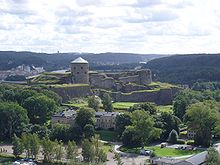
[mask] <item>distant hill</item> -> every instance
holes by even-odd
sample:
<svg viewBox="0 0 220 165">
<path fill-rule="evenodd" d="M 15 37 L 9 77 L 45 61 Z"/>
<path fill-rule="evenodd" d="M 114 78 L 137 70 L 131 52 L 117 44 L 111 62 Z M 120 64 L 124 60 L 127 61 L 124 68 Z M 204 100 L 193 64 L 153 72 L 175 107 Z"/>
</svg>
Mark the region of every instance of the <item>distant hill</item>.
<svg viewBox="0 0 220 165">
<path fill-rule="evenodd" d="M 152 70 L 155 75 L 155 79 L 159 81 L 174 83 L 183 84 L 188 84 L 190 85 L 195 82 L 200 81 L 204 82 L 211 81 L 220 81 L 220 54 L 191 54 L 187 55 L 175 55 L 167 57 L 156 59 L 154 59 L 150 61 L 143 67 L 148 68 Z"/>
<path fill-rule="evenodd" d="M 152 59 L 163 57 L 165 55 L 143 54 L 119 53 L 102 53 L 98 54 L 88 53 L 60 53 L 50 54 L 42 53 L 26 52 L 4 51 L 0 51 L 0 70 L 6 70 L 17 67 L 18 66 L 22 64 L 38 66 L 43 66 L 47 71 L 67 68 L 69 65 L 71 61 L 80 56 L 89 61 L 90 65 L 93 66 L 114 65 L 123 64 L 134 63 L 138 63 L 142 61 L 146 62 Z"/>
</svg>

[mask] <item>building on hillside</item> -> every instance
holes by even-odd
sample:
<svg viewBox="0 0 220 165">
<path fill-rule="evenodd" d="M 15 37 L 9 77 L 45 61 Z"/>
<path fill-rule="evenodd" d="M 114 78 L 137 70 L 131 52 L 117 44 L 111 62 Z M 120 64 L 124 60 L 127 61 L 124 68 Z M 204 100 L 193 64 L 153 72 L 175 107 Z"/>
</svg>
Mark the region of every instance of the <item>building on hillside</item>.
<svg viewBox="0 0 220 165">
<path fill-rule="evenodd" d="M 116 116 L 120 114 L 121 113 L 115 112 L 97 112 L 95 113 L 96 123 L 96 128 L 98 128 L 102 129 L 107 130 L 111 129 L 114 130 L 116 126 Z"/>
<path fill-rule="evenodd" d="M 76 111 L 74 110 L 68 109 L 70 110 L 66 110 L 59 112 L 52 116 L 51 120 L 52 122 L 52 124 L 60 123 L 61 124 L 73 124 L 75 123 Z"/>
<path fill-rule="evenodd" d="M 160 157 L 154 157 L 150 159 L 150 161 L 151 165 L 204 165 L 205 163 L 208 152 L 207 151 L 203 151 L 205 152 L 202 152 L 198 154 L 194 155 L 184 159 L 185 158 L 181 159 L 176 159 L 168 157 L 164 157 L 158 158 Z"/>
<path fill-rule="evenodd" d="M 120 114 L 121 113 L 115 112 L 95 112 L 95 117 L 96 121 L 95 123 L 95 127 L 99 129 L 109 130 L 110 129 L 114 130 L 116 126 L 116 116 Z M 67 110 L 65 110 L 57 113 L 55 114 L 51 117 L 52 123 L 53 124 L 59 123 L 62 124 L 69 124 L 73 125 L 75 122 L 76 115 L 76 111 L 71 109 Z"/>
</svg>

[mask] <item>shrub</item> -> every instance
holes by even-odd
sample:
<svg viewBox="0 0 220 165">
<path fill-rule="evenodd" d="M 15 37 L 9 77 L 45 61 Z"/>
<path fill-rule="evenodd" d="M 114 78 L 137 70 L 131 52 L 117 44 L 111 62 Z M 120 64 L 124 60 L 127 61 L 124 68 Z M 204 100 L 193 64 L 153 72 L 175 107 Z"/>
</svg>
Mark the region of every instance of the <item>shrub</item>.
<svg viewBox="0 0 220 165">
<path fill-rule="evenodd" d="M 178 135 L 177 131 L 175 131 L 174 129 L 169 133 L 168 142 L 172 143 L 176 143 L 178 138 Z"/>
<path fill-rule="evenodd" d="M 185 143 L 188 145 L 194 145 L 194 140 L 190 140 Z"/>
<path fill-rule="evenodd" d="M 179 139 L 176 141 L 176 144 L 185 144 L 185 140 Z"/>
</svg>

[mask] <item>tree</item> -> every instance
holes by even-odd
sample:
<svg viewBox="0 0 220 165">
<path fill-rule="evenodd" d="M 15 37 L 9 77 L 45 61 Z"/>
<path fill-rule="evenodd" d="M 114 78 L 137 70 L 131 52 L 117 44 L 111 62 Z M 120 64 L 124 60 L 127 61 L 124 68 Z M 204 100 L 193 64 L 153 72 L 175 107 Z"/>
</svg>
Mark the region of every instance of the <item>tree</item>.
<svg viewBox="0 0 220 165">
<path fill-rule="evenodd" d="M 89 108 L 80 108 L 77 112 L 76 118 L 75 120 L 77 125 L 82 129 L 86 126 L 85 125 L 89 124 L 94 125 L 95 121 L 95 114 L 93 110 Z"/>
<path fill-rule="evenodd" d="M 51 130 L 50 135 L 50 139 L 53 140 L 57 139 L 59 141 L 68 142 L 70 138 L 69 134 L 70 132 L 70 126 L 65 124 L 54 124 Z"/>
<path fill-rule="evenodd" d="M 95 135 L 95 130 L 93 125 L 89 124 L 85 125 L 85 126 L 83 130 L 84 130 L 84 134 L 85 138 L 90 139 Z"/>
<path fill-rule="evenodd" d="M 40 148 L 40 140 L 36 134 L 29 134 L 30 148 L 30 152 L 32 157 L 36 159 L 37 159 L 37 156 L 39 152 Z"/>
<path fill-rule="evenodd" d="M 125 130 L 126 126 L 128 126 L 132 124 L 131 119 L 131 118 L 130 114 L 124 113 L 126 114 L 121 114 L 116 116 L 116 125 L 115 123 L 116 127 L 116 131 L 118 135 L 118 137 L 121 137 L 124 130 Z"/>
<path fill-rule="evenodd" d="M 89 162 L 93 162 L 95 159 L 95 149 L 91 142 L 87 139 L 84 139 L 82 143 L 82 155 L 84 159 L 84 161 Z"/>
<path fill-rule="evenodd" d="M 48 96 L 39 95 L 41 96 L 35 95 L 37 96 L 28 97 L 24 102 L 23 107 L 27 109 L 29 119 L 32 124 L 44 124 L 49 118 L 50 120 L 51 115 L 55 112 L 57 108 L 56 104 L 54 100 L 47 97 Z"/>
<path fill-rule="evenodd" d="M 219 110 L 218 112 L 219 107 L 212 106 L 216 104 L 212 101 L 208 101 L 206 102 L 200 102 L 189 106 L 186 112 L 185 119 L 189 127 L 192 126 L 194 127 L 196 132 L 195 139 L 195 144 L 207 146 L 211 145 L 210 144 L 212 139 L 212 135 L 214 134 L 216 129 L 214 128 L 218 127 L 218 126 L 220 119 L 220 115 Z"/>
<path fill-rule="evenodd" d="M 93 95 L 93 96 L 88 97 L 88 107 L 89 107 L 95 110 L 96 111 L 98 111 L 100 106 L 100 98 L 97 96 Z"/>
<path fill-rule="evenodd" d="M 13 152 L 13 154 L 17 157 L 23 153 L 23 147 L 24 149 L 22 142 L 20 138 L 18 138 L 15 134 L 13 138 L 12 137 L 12 142 L 13 148 L 12 146 Z"/>
<path fill-rule="evenodd" d="M 136 133 L 134 129 L 135 128 L 131 126 L 127 126 L 125 130 L 123 132 L 121 137 L 123 145 L 127 147 L 136 147 L 141 146 L 141 142 L 140 138 L 135 135 Z"/>
<path fill-rule="evenodd" d="M 143 146 L 148 144 L 150 140 L 155 139 L 153 138 L 158 138 L 161 132 L 161 130 L 157 128 L 154 127 L 154 119 L 150 116 L 149 112 L 148 112 L 141 110 L 134 110 L 136 111 L 132 112 L 132 124 L 131 128 L 136 132 L 135 136 L 136 136 L 138 140 L 139 138 L 142 146 Z"/>
<path fill-rule="evenodd" d="M 179 127 L 178 127 L 181 122 L 179 118 L 170 113 L 166 112 L 162 112 L 161 114 L 156 117 L 156 121 L 155 125 L 157 128 L 161 128 L 162 130 L 162 132 L 160 138 L 163 140 L 167 140 L 168 137 L 170 132 L 174 129 L 178 134 L 179 132 Z"/>
<path fill-rule="evenodd" d="M 219 165 L 220 163 L 220 156 L 217 150 L 216 149 L 211 147 L 211 148 L 208 149 L 208 154 L 206 158 L 206 164 L 209 165 Z"/>
<path fill-rule="evenodd" d="M 67 159 L 71 159 L 75 160 L 77 153 L 77 147 L 75 142 L 73 141 L 68 141 L 68 143 L 66 149 L 66 157 Z"/>
<path fill-rule="evenodd" d="M 168 138 L 168 142 L 175 144 L 177 141 L 178 137 L 178 133 L 173 129 L 170 133 Z"/>
<path fill-rule="evenodd" d="M 62 158 L 64 154 L 63 145 L 63 144 L 60 140 L 59 143 L 56 139 L 54 143 L 55 143 L 54 154 L 55 152 L 55 159 L 60 161 Z"/>
<path fill-rule="evenodd" d="M 148 111 L 151 115 L 155 115 L 157 111 L 156 106 L 155 104 L 150 102 L 145 102 L 147 103 L 135 104 L 131 107 L 129 109 L 130 113 L 131 112 L 135 110 L 141 110 Z"/>
<path fill-rule="evenodd" d="M 16 103 L 4 102 L 5 103 L 0 103 L 0 139 L 11 139 L 14 134 L 15 134 L 19 136 L 23 131 L 25 127 L 28 123 L 29 121 L 27 115 L 27 111 Z"/>
<path fill-rule="evenodd" d="M 101 163 L 102 161 L 102 163 L 106 161 L 107 160 L 107 156 L 104 150 L 103 149 L 103 145 L 100 141 L 99 135 L 95 135 L 92 139 L 92 145 L 94 146 L 95 158 L 95 162 L 97 163 Z"/>
<path fill-rule="evenodd" d="M 104 93 L 103 95 L 102 102 L 104 110 L 108 112 L 112 112 L 113 108 L 112 101 L 112 99 L 108 93 Z"/>
<path fill-rule="evenodd" d="M 57 144 L 52 141 L 48 139 L 50 138 L 46 137 L 44 138 L 43 139 L 41 143 L 42 143 L 42 153 L 44 157 L 44 161 L 48 162 L 52 162 L 54 154 L 54 150 L 56 146 L 56 145 Z"/>
</svg>

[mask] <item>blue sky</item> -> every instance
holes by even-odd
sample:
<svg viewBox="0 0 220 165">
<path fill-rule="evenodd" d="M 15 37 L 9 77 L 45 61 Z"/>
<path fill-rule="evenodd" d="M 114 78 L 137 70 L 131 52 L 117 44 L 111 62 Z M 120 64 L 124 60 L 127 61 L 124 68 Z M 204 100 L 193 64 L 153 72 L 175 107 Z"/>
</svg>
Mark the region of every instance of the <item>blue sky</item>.
<svg viewBox="0 0 220 165">
<path fill-rule="evenodd" d="M 119 52 L 168 54 L 183 53 L 215 53 L 220 52 L 220 0 L 0 0 L 0 50 L 32 51 L 39 52 L 91 52 L 95 53 L 104 52 Z"/>
</svg>

